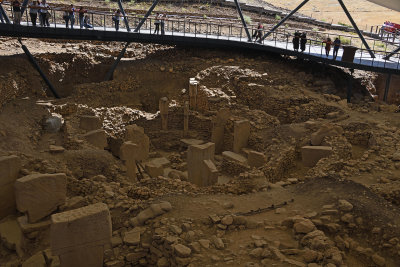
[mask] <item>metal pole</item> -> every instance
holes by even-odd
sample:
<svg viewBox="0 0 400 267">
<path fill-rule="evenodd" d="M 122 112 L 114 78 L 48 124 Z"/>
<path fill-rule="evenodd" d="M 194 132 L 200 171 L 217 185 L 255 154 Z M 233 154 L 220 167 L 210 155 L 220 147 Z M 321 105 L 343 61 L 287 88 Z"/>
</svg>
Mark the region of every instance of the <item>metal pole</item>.
<svg viewBox="0 0 400 267">
<path fill-rule="evenodd" d="M 21 7 L 21 14 L 24 14 L 24 12 L 28 4 L 29 0 L 24 0 Z"/>
<path fill-rule="evenodd" d="M 0 12 L 2 13 L 3 17 L 7 24 L 10 24 L 11 23 L 10 20 L 1 4 L 0 2 Z"/>
<path fill-rule="evenodd" d="M 391 75 L 393 74 L 389 73 L 387 77 L 386 82 L 384 96 L 383 98 L 384 102 L 387 102 L 387 99 L 390 87 L 391 79 Z"/>
<path fill-rule="evenodd" d="M 347 103 L 351 103 L 351 99 L 353 83 L 353 77 L 354 69 L 350 69 L 350 76 L 348 80 L 347 95 Z"/>
<path fill-rule="evenodd" d="M 388 54 L 388 55 L 383 58 L 383 59 L 388 60 L 389 60 L 389 58 L 395 54 L 400 51 L 400 47 L 397 48 Z"/>
<path fill-rule="evenodd" d="M 362 42 L 368 51 L 371 57 L 374 58 L 375 58 L 375 56 L 373 52 L 370 48 L 365 39 L 360 31 L 357 26 L 343 2 L 342 0 L 338 0 L 338 1 L 340 4 L 346 15 L 350 21 L 353 27 L 362 41 Z"/>
<path fill-rule="evenodd" d="M 122 14 L 123 14 L 124 20 L 126 27 L 127 31 L 130 32 L 130 29 L 127 17 L 123 7 L 122 4 L 121 0 L 118 0 L 118 4 Z"/>
<path fill-rule="evenodd" d="M 48 86 L 54 97 L 59 98 L 61 98 L 60 97 L 52 84 L 48 79 L 37 63 L 34 58 L 25 45 L 23 45 L 21 39 L 18 39 L 19 43 L 20 41 L 21 46 L 25 53 L 28 57 L 29 60 L 33 66 L 39 73 L 45 82 Z"/>
<path fill-rule="evenodd" d="M 143 24 L 144 24 L 148 17 L 151 13 L 158 3 L 159 0 L 155 0 L 150 8 L 146 13 L 144 17 L 139 23 L 135 29 L 134 32 L 138 32 Z"/>
<path fill-rule="evenodd" d="M 126 46 L 122 49 L 117 58 L 114 62 L 110 69 L 107 73 L 105 79 L 105 81 L 110 81 L 112 78 L 114 72 L 118 64 L 124 55 L 128 46 L 129 46 L 130 42 L 128 42 L 124 45 Z"/>
<path fill-rule="evenodd" d="M 260 42 L 261 42 L 273 32 L 280 26 L 295 13 L 309 1 L 310 0 L 304 0 L 300 5 L 293 10 L 284 18 L 269 31 L 261 38 Z"/>
<path fill-rule="evenodd" d="M 234 0 L 240 17 L 244 28 L 246 32 L 247 38 L 248 36 L 248 41 L 251 42 L 251 36 L 246 23 L 244 19 L 244 16 L 243 16 L 241 8 L 239 3 L 238 0 Z"/>
</svg>

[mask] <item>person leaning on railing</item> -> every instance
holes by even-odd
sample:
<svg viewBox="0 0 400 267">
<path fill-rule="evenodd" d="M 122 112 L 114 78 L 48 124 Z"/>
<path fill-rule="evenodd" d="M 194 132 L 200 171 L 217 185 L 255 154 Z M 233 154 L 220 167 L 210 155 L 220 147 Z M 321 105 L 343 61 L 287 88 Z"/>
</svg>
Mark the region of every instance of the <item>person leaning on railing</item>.
<svg viewBox="0 0 400 267">
<path fill-rule="evenodd" d="M 11 4 L 13 12 L 13 23 L 19 25 L 21 21 L 21 2 L 20 4 L 19 0 L 15 0 L 11 2 Z"/>
<path fill-rule="evenodd" d="M 39 2 L 37 1 L 33 1 L 31 5 L 29 5 L 30 11 L 29 9 L 29 13 L 31 20 L 33 26 L 36 26 L 37 16 L 38 18 L 39 7 L 40 9 L 39 4 Z"/>
<path fill-rule="evenodd" d="M 46 2 L 46 0 L 42 0 L 41 4 L 38 6 L 40 7 L 39 14 L 41 19 L 40 20 L 41 26 L 49 27 L 50 26 L 49 19 L 51 16 L 48 10 L 50 10 L 50 8 L 49 6 Z"/>
<path fill-rule="evenodd" d="M 81 6 L 78 11 L 79 17 L 80 30 L 81 29 L 82 29 L 84 25 L 84 21 L 85 13 L 88 11 L 86 10 Z"/>
<path fill-rule="evenodd" d="M 119 29 L 119 25 L 120 19 L 122 15 L 121 11 L 119 10 L 121 9 L 117 9 L 116 13 L 115 11 L 113 18 L 112 16 L 113 23 L 114 21 L 116 31 L 120 30 Z"/>
</svg>

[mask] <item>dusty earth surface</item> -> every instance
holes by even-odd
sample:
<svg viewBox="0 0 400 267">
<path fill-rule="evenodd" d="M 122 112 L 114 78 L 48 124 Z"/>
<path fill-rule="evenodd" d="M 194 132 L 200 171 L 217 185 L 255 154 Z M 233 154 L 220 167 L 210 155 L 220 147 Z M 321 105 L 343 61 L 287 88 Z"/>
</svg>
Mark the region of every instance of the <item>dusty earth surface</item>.
<svg viewBox="0 0 400 267">
<path fill-rule="evenodd" d="M 353 18 L 360 28 L 364 30 L 368 29 L 372 26 L 381 25 L 386 21 L 391 21 L 397 23 L 400 21 L 400 13 L 364 0 L 350 0 L 344 1 Z M 350 25 L 350 23 L 347 17 L 343 11 L 337 0 L 311 0 L 299 11 L 303 14 L 329 22 L 333 21 L 333 23 L 344 23 Z M 299 5 L 303 1 L 297 0 L 290 1 L 268 0 L 262 0 L 268 3 L 272 4 L 276 6 L 292 10 Z M 256 2 L 261 0 L 248 0 Z"/>
<path fill-rule="evenodd" d="M 346 103 L 348 71 L 270 54 L 260 54 L 243 51 L 172 47 L 148 44 L 131 44 L 110 82 L 102 80 L 123 44 L 112 43 L 42 40 L 24 40 L 62 97 L 54 99 L 44 83 L 23 54 L 17 40 L 1 38 L 0 61 L 4 67 L 0 69 L 0 156 L 18 155 L 22 165 L 17 178 L 36 173 L 65 173 L 67 177 L 67 200 L 52 213 L 58 213 L 101 202 L 106 203 L 110 211 L 112 223 L 111 245 L 104 250 L 104 266 L 305 266 L 309 267 L 400 266 L 400 114 L 395 106 L 373 101 L 369 92 L 373 93 L 376 74 L 356 71 L 351 105 Z M 18 211 L 0 221 L 0 266 L 59 266 L 59 260 L 50 253 L 50 213 L 29 231 L 22 232 L 16 219 L 24 214 Z M 217 184 L 200 187 L 188 181 L 187 146 L 187 138 L 207 143 L 211 140 L 216 118 L 224 108 L 230 110 L 224 129 L 223 151 L 232 151 L 235 121 L 250 120 L 250 134 L 246 147 L 239 152 L 245 159 L 242 163 L 229 158 L 217 151 L 213 161 L 218 171 Z M 162 157 L 161 173 L 155 176 L 146 168 L 133 179 L 115 147 L 116 141 L 126 139 L 127 126 L 134 124 L 143 128 L 150 141 L 149 158 L 140 163 L 145 166 Z M 108 138 L 104 150 L 85 139 L 86 130 L 81 127 L 82 116 L 97 116 Z M 189 100 L 189 78 L 196 78 L 200 85 L 201 106 L 189 112 L 189 131 L 184 135 L 184 102 Z M 330 146 L 331 153 L 310 166 L 302 156 L 302 146 Z M 160 202 L 169 202 L 173 208 L 166 213 L 151 216 L 139 228 L 135 223 L 141 212 Z M 158 100 L 166 96 L 169 101 L 168 130 L 162 130 Z M 252 151 L 261 152 L 265 158 L 257 167 L 251 166 L 249 156 Z M 56 116 L 63 125 L 54 131 L 45 121 Z M 141 233 L 133 240 L 127 237 L 133 230 Z"/>
</svg>

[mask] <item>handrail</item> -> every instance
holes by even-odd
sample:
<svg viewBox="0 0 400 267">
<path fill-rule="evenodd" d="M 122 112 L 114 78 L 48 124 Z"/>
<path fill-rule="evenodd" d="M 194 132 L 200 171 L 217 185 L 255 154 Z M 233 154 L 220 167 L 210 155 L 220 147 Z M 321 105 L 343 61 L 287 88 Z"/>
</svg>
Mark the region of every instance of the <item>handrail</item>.
<svg viewBox="0 0 400 267">
<path fill-rule="evenodd" d="M 243 25 L 225 21 L 215 21 L 202 18 L 188 16 L 183 18 L 173 15 L 167 15 L 166 21 L 164 19 L 165 29 L 169 35 L 181 35 L 186 36 L 192 34 L 191 36 L 196 37 L 223 39 L 235 41 L 248 41 L 244 33 Z M 284 28 L 279 31 L 273 32 L 273 34 L 262 41 L 261 45 L 265 45 L 274 46 L 279 48 L 286 47 L 288 50 L 292 48 L 292 39 L 294 30 Z M 111 31 L 113 13 L 109 12 L 94 10 L 87 10 L 86 14 L 90 16 L 91 24 L 98 30 Z M 369 64 L 373 66 L 381 63 L 385 66 L 390 63 L 392 66 L 397 63 L 396 69 L 399 69 L 400 53 L 394 53 L 391 58 L 394 60 L 372 59 L 368 55 L 368 51 L 362 45 L 358 47 L 358 52 L 354 62 L 361 62 L 367 60 L 369 61 L 362 64 Z M 315 55 L 324 58 L 324 42 L 310 34 L 307 40 L 307 48 L 304 54 Z M 62 16 L 66 9 L 62 7 L 52 7 L 49 11 L 52 15 L 50 19 L 52 27 L 62 27 L 63 21 Z M 383 49 L 381 44 L 376 42 L 382 41 L 373 39 L 373 49 L 374 53 L 380 56 L 387 56 L 392 50 L 385 44 Z M 138 33 L 153 33 L 155 30 L 155 20 L 154 16 L 149 16 Z M 134 28 L 144 17 L 136 14 L 127 14 L 129 21 L 128 26 Z M 322 34 L 331 38 L 349 36 L 353 40 L 358 38 L 354 36 L 321 32 L 317 32 L 308 30 L 301 30 L 304 32 Z M 251 25 L 248 27 L 252 34 L 258 31 L 255 26 Z M 25 12 L 26 18 L 26 25 L 30 25 L 28 18 L 28 8 Z M 265 28 L 260 32 L 263 34 L 269 30 Z M 120 28 L 125 30 L 124 24 L 120 24 Z"/>
</svg>

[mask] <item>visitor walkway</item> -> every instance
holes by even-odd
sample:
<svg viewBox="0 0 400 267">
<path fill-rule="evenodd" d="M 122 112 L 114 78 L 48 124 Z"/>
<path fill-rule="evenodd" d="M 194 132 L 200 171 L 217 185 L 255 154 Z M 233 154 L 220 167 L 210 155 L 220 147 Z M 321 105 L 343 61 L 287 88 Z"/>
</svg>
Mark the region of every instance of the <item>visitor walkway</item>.
<svg viewBox="0 0 400 267">
<path fill-rule="evenodd" d="M 91 12 L 87 13 L 94 25 L 91 29 L 79 29 L 78 20 L 78 14 L 76 14 L 74 29 L 67 28 L 63 22 L 63 10 L 52 10 L 51 22 L 50 27 L 33 26 L 25 17 L 20 25 L 9 23 L 0 23 L 0 36 L 31 38 L 44 38 L 74 40 L 87 40 L 150 43 L 185 46 L 197 46 L 202 47 L 244 49 L 275 53 L 282 55 L 294 56 L 316 62 L 348 68 L 385 73 L 400 74 L 400 53 L 394 53 L 388 58 L 389 51 L 374 49 L 368 50 L 361 44 L 356 53 L 353 61 L 342 61 L 343 49 L 339 50 L 338 57 L 334 61 L 331 50 L 329 57 L 325 57 L 325 48 L 322 40 L 307 39 L 306 49 L 303 53 L 294 51 L 292 41 L 292 33 L 274 31 L 259 43 L 248 40 L 247 30 L 252 33 L 253 29 L 239 24 L 209 21 L 205 18 L 201 19 L 168 17 L 165 21 L 165 34 L 154 34 L 155 17 L 131 16 L 126 16 L 126 21 L 121 17 L 119 32 L 114 29 L 112 19 L 113 13 Z M 7 12 L 11 20 L 11 12 Z M 372 51 L 375 57 L 370 56 Z"/>
</svg>

